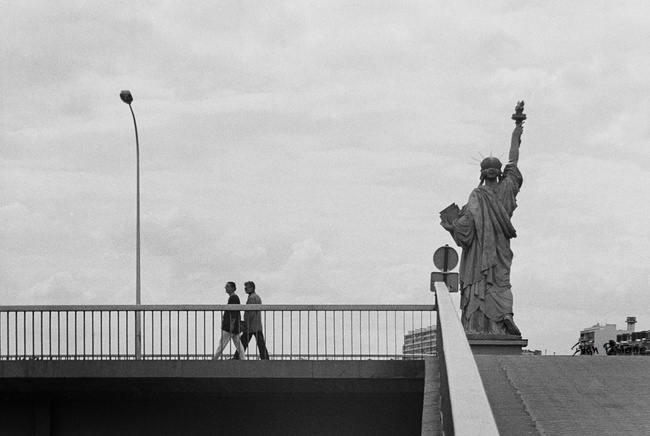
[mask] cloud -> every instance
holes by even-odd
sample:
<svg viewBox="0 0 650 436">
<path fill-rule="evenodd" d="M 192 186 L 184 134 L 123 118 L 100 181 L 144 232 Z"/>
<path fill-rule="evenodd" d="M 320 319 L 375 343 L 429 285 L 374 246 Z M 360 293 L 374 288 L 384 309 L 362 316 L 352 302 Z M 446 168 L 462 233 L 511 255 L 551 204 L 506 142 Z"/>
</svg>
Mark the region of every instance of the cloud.
<svg viewBox="0 0 650 436">
<path fill-rule="evenodd" d="M 79 289 L 80 281 L 73 273 L 66 271 L 56 274 L 36 284 L 24 292 L 20 297 L 34 304 L 44 305 L 61 304 L 60 302 L 65 302 L 78 304 L 85 301 L 89 301 L 90 294 L 80 294 Z"/>
<path fill-rule="evenodd" d="M 322 245 L 312 238 L 293 243 L 291 253 L 280 269 L 260 274 L 259 284 L 263 287 L 277 290 L 278 294 L 274 295 L 274 299 L 280 298 L 285 294 L 296 302 L 307 302 L 315 296 L 326 295 L 333 297 L 337 294 L 328 281 L 326 270 L 328 260 L 324 258 Z"/>
<path fill-rule="evenodd" d="M 428 302 L 432 252 L 452 240 L 438 225 L 438 211 L 453 201 L 462 205 L 479 178 L 471 159 L 482 153 L 507 154 L 515 102 L 525 99 L 528 116 L 519 162 L 525 179 L 513 220 L 520 236 L 513 243 L 516 317 L 535 348 L 556 348 L 553 331 L 568 335 L 596 322 L 617 322 L 629 313 L 631 300 L 640 308 L 647 300 L 642 290 L 648 278 L 648 237 L 643 189 L 650 180 L 641 162 L 647 161 L 649 67 L 647 5 L 623 8 L 604 3 L 564 7 L 508 1 L 466 4 L 385 1 L 359 5 L 348 2 L 249 3 L 236 6 L 221 1 L 188 7 L 178 2 L 125 4 L 118 8 L 99 2 L 57 4 L 32 1 L 8 6 L 1 19 L 3 101 L 0 160 L 0 251 L 2 298 L 9 304 L 41 298 L 54 302 L 120 303 L 133 301 L 135 260 L 135 145 L 131 113 L 117 97 L 120 89 L 132 90 L 139 132 L 141 166 L 143 302 L 150 303 L 223 303 L 223 282 L 254 280 L 266 302 Z"/>
</svg>

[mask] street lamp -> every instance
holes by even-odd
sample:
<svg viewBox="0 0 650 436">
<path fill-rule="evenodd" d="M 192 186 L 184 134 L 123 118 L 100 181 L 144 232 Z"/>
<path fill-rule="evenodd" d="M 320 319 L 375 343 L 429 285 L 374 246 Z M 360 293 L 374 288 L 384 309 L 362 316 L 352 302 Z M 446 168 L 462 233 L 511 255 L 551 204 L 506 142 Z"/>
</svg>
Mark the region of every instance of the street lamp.
<svg viewBox="0 0 650 436">
<path fill-rule="evenodd" d="M 136 305 L 141 305 L 141 289 L 140 266 L 140 175 L 139 152 L 139 143 L 136 119 L 131 105 L 133 98 L 129 90 L 123 90 L 120 94 L 120 98 L 124 103 L 128 104 L 132 115 L 135 129 L 136 147 Z M 135 349 L 136 359 L 141 359 L 141 316 L 140 311 L 136 311 L 135 341 Z"/>
</svg>

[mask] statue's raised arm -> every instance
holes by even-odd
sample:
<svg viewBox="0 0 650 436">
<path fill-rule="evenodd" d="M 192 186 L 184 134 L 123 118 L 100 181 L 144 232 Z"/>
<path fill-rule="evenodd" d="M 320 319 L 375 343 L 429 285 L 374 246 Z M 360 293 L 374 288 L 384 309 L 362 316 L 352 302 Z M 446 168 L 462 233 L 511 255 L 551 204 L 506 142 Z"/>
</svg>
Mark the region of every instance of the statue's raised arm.
<svg viewBox="0 0 650 436">
<path fill-rule="evenodd" d="M 519 101 L 515 108 L 515 114 L 512 115 L 512 119 L 515 120 L 516 125 L 513 131 L 511 140 L 511 144 L 509 154 L 509 163 L 510 163 L 516 166 L 518 162 L 519 156 L 519 149 L 521 142 L 521 138 L 523 131 L 523 123 L 527 117 L 523 112 L 524 108 L 524 101 Z"/>
</svg>

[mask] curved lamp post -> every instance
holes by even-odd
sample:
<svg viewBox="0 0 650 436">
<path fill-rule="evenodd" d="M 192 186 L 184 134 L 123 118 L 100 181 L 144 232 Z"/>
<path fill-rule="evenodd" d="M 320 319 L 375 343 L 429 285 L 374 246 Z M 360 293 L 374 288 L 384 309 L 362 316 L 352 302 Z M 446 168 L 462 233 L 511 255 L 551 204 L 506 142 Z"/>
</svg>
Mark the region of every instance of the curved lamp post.
<svg viewBox="0 0 650 436">
<path fill-rule="evenodd" d="M 128 104 L 132 115 L 135 129 L 136 147 L 136 305 L 141 305 L 141 290 L 140 267 L 140 176 L 139 153 L 139 143 L 136 119 L 131 105 L 133 98 L 129 90 L 123 90 L 120 94 L 120 98 L 124 103 Z M 141 359 L 141 338 L 142 334 L 141 329 L 141 315 L 140 311 L 136 311 L 135 342 L 135 349 L 136 359 Z"/>
</svg>

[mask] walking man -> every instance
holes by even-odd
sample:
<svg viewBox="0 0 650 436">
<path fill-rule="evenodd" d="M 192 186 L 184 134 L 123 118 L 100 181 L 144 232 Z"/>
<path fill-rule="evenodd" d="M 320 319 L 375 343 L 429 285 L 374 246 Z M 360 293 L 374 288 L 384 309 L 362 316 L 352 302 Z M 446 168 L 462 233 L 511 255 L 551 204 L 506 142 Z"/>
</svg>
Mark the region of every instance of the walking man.
<svg viewBox="0 0 650 436">
<path fill-rule="evenodd" d="M 251 338 L 255 336 L 260 358 L 263 360 L 269 360 L 269 355 L 265 343 L 262 327 L 261 312 L 259 311 L 251 311 L 247 310 L 244 314 L 244 324 L 242 330 L 242 335 L 241 340 L 244 350 L 247 348 Z M 262 300 L 255 291 L 255 284 L 251 281 L 245 282 L 245 291 L 248 295 L 247 304 L 262 304 Z M 239 354 L 237 352 L 234 357 L 237 358 Z"/>
<path fill-rule="evenodd" d="M 238 310 L 228 310 L 224 312 L 222 319 L 220 343 L 214 356 L 214 360 L 221 358 L 224 349 L 230 342 L 232 340 L 237 350 L 234 358 L 236 359 L 240 358 L 244 360 L 246 359 L 244 349 L 240 340 L 239 334 L 241 330 L 240 311 Z M 239 297 L 235 294 L 236 286 L 234 282 L 228 282 L 225 286 L 226 293 L 229 295 L 228 304 L 240 304 Z"/>
</svg>

